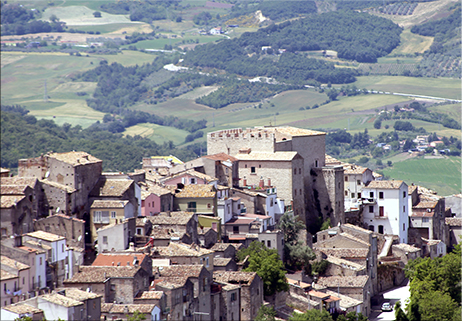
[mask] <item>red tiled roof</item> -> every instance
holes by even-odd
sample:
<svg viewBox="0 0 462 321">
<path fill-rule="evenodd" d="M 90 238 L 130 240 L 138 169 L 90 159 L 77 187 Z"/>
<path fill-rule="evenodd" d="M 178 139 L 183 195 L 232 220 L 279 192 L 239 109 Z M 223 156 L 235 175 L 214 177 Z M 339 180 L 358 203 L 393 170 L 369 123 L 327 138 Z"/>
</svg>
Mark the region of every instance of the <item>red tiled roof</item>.
<svg viewBox="0 0 462 321">
<path fill-rule="evenodd" d="M 146 256 L 145 254 L 137 253 L 118 254 L 104 253 L 99 253 L 92 265 L 93 266 L 117 266 L 119 262 L 121 266 L 133 266 L 133 260 L 138 259 L 140 265 L 143 262 Z"/>
</svg>

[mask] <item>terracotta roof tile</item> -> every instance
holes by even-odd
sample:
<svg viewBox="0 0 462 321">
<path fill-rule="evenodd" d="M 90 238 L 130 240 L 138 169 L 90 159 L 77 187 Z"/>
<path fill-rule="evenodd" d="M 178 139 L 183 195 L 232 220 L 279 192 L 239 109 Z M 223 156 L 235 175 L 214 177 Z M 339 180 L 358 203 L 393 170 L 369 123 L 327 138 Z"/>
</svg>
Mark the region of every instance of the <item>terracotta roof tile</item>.
<svg viewBox="0 0 462 321">
<path fill-rule="evenodd" d="M 128 253 L 124 254 L 116 253 L 101 253 L 97 255 L 95 260 L 92 264 L 92 266 L 118 266 L 120 262 L 120 266 L 133 266 L 134 259 L 137 259 L 140 265 L 145 259 L 147 255 L 140 253 Z"/>
<path fill-rule="evenodd" d="M 163 277 L 156 280 L 156 287 L 158 286 L 163 288 L 170 289 L 175 289 L 184 287 L 184 286 L 190 277 L 186 276 L 184 277 Z"/>
<path fill-rule="evenodd" d="M 38 239 L 45 240 L 43 241 L 53 242 L 66 239 L 64 238 L 66 237 L 61 236 L 51 233 L 43 231 L 37 231 L 33 232 L 27 233 L 24 235 L 29 236 Z"/>
<path fill-rule="evenodd" d="M 91 205 L 92 210 L 93 209 L 102 209 L 121 208 L 125 208 L 125 206 L 130 202 L 126 200 L 94 200 Z"/>
<path fill-rule="evenodd" d="M 40 309 L 32 306 L 26 303 L 19 302 L 19 303 L 3 306 L 2 309 L 21 315 L 26 314 L 36 314 L 41 313 L 44 311 Z"/>
<path fill-rule="evenodd" d="M 167 182 L 172 179 L 186 175 L 187 175 L 199 178 L 204 180 L 208 183 L 213 181 L 217 181 L 217 178 L 215 178 L 211 176 L 205 174 L 194 170 L 195 169 L 189 169 L 184 171 L 176 173 L 161 180 L 161 181 L 166 182 Z"/>
<path fill-rule="evenodd" d="M 185 185 L 183 189 L 179 192 L 175 194 L 176 199 L 177 198 L 213 198 L 216 196 L 216 192 L 214 187 L 213 185 L 203 184 L 192 184 L 188 185 Z"/>
<path fill-rule="evenodd" d="M 65 153 L 57 153 L 47 154 L 48 157 L 53 158 L 66 163 L 70 164 L 74 166 L 82 165 L 94 163 L 102 163 L 102 160 L 98 159 L 95 157 L 85 152 L 67 152 Z"/>
<path fill-rule="evenodd" d="M 0 184 L 3 185 L 27 185 L 31 187 L 32 188 L 34 188 L 38 181 L 38 179 L 37 178 L 23 177 L 13 176 L 15 177 L 1 177 L 0 180 Z"/>
<path fill-rule="evenodd" d="M 224 267 L 228 265 L 232 259 L 230 258 L 214 258 L 214 266 Z"/>
<path fill-rule="evenodd" d="M 213 245 L 213 246 L 210 250 L 214 251 L 215 252 L 222 252 L 229 248 L 230 246 L 234 246 L 233 245 L 232 243 L 217 243 Z"/>
<path fill-rule="evenodd" d="M 159 215 L 150 216 L 146 216 L 146 219 L 150 221 L 153 225 L 185 225 L 193 218 L 195 214 L 191 212 L 177 211 L 179 212 L 169 212 L 171 213 L 164 212 L 157 214 Z"/>
<path fill-rule="evenodd" d="M 363 288 L 366 284 L 369 279 L 369 276 L 365 275 L 360 275 L 362 276 L 335 276 L 323 277 L 319 277 L 318 282 L 318 284 L 328 287 L 351 287 L 356 288 L 358 287 Z"/>
<path fill-rule="evenodd" d="M 133 180 L 127 179 L 104 179 L 99 182 L 96 188 L 96 195 L 107 197 L 109 196 L 116 197 L 123 195 L 133 184 L 135 184 Z"/>
<path fill-rule="evenodd" d="M 15 278 L 18 278 L 18 276 L 9 272 L 8 272 L 5 270 L 1 269 L 0 272 L 1 272 L 0 276 L 0 280 L 3 281 Z"/>
<path fill-rule="evenodd" d="M 159 269 L 159 274 L 161 278 L 170 277 L 193 277 L 197 278 L 201 275 L 200 274 L 205 267 L 202 265 L 171 265 L 173 266 L 164 267 L 163 269 Z"/>
<path fill-rule="evenodd" d="M 55 293 L 50 293 L 52 294 L 46 294 L 39 297 L 40 298 L 52 303 L 62 306 L 67 307 L 71 307 L 76 306 L 83 305 L 83 302 L 75 300 L 66 296 Z"/>
<path fill-rule="evenodd" d="M 340 294 L 336 292 L 328 290 L 325 290 L 326 293 L 332 296 L 338 297 L 340 300 L 339 304 L 341 308 L 346 310 L 347 309 L 355 307 L 363 303 L 361 302 L 363 301 L 358 300 L 342 294 Z"/>
<path fill-rule="evenodd" d="M 366 266 L 353 262 L 340 258 L 333 256 L 328 256 L 326 260 L 330 263 L 333 264 L 338 265 L 344 268 L 351 269 L 349 270 L 358 271 L 363 270 L 367 267 Z"/>
<path fill-rule="evenodd" d="M 59 292 L 64 291 L 65 296 L 82 302 L 86 300 L 93 299 L 100 297 L 102 297 L 103 296 L 95 293 L 94 293 L 81 290 L 77 288 L 70 287 L 66 288 L 56 289 L 56 292 Z"/>
<path fill-rule="evenodd" d="M 374 181 L 376 180 L 372 181 L 367 185 L 367 188 L 386 189 L 399 189 L 404 182 L 400 180 L 382 181 Z"/>
<path fill-rule="evenodd" d="M 16 270 L 25 270 L 30 268 L 30 266 L 10 258 L 2 255 L 1 257 L 0 255 L 0 262 L 2 266 L 6 266 L 12 268 Z"/>
<path fill-rule="evenodd" d="M 318 248 L 314 247 L 318 250 L 324 253 L 329 256 L 329 255 L 332 256 L 346 259 L 351 258 L 367 258 L 369 251 L 369 249 L 363 249 L 355 248 L 357 249 L 345 248 Z"/>
<path fill-rule="evenodd" d="M 3 183 L 0 187 L 1 196 L 2 195 L 24 195 L 25 193 L 26 188 L 30 186 L 26 185 L 3 185 Z"/>
<path fill-rule="evenodd" d="M 102 303 L 101 306 L 101 313 L 118 314 L 132 314 L 136 312 L 137 311 L 144 314 L 151 314 L 154 309 L 157 306 L 154 304 L 122 304 L 106 303 Z"/>
<path fill-rule="evenodd" d="M 223 153 L 220 153 L 216 154 L 203 156 L 201 157 L 214 160 L 225 161 L 229 161 L 234 162 L 238 161 L 238 159 L 230 155 Z"/>
<path fill-rule="evenodd" d="M 190 245 L 179 243 L 170 243 L 168 247 L 156 247 L 156 249 L 159 253 L 160 256 L 172 257 L 179 256 L 195 256 L 197 257 L 214 253 L 213 251 L 198 247 L 199 246 Z"/>
<path fill-rule="evenodd" d="M 64 283 L 101 283 L 105 282 L 109 278 L 130 278 L 134 277 L 141 267 L 124 266 L 115 267 L 111 266 L 110 267 L 88 266 L 80 266 L 80 272 L 76 273 L 72 278 L 64 281 Z"/>
<path fill-rule="evenodd" d="M 76 192 L 76 189 L 72 188 L 71 186 L 67 186 L 56 182 L 45 179 L 39 181 L 41 182 L 41 183 L 55 187 L 65 191 L 68 193 L 72 193 Z"/>
<path fill-rule="evenodd" d="M 164 294 L 164 292 L 162 291 L 144 291 L 136 298 L 139 299 L 151 299 L 160 300 Z"/>
<path fill-rule="evenodd" d="M 447 225 L 455 227 L 456 226 L 462 226 L 462 218 L 460 217 L 453 217 L 451 218 L 445 218 L 445 221 Z"/>
<path fill-rule="evenodd" d="M 401 244 L 392 245 L 392 248 L 397 248 L 403 250 L 407 252 L 419 252 L 420 250 L 420 248 L 415 247 L 411 245 L 403 243 L 399 243 Z"/>
<path fill-rule="evenodd" d="M 0 198 L 0 203 L 1 208 L 10 208 L 17 205 L 18 203 L 24 199 L 25 199 L 25 196 L 23 195 L 1 195 Z"/>
<path fill-rule="evenodd" d="M 220 282 L 224 282 L 234 284 L 239 283 L 237 284 L 242 284 L 242 282 L 244 282 L 248 284 L 246 285 L 250 285 L 253 281 L 256 276 L 256 272 L 245 272 L 239 271 L 241 272 L 231 271 L 214 271 L 213 273 L 213 277 L 215 281 Z"/>
</svg>

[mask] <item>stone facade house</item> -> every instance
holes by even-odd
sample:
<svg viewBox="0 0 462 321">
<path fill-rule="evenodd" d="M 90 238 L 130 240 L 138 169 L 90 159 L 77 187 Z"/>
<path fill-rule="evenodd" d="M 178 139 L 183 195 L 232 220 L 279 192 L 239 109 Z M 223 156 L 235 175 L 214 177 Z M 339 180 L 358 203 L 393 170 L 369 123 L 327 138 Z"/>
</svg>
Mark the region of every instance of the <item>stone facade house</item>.
<svg viewBox="0 0 462 321">
<path fill-rule="evenodd" d="M 461 235 L 462 237 L 462 218 L 458 217 L 454 217 L 450 218 L 445 218 L 446 225 L 449 227 L 449 243 L 448 245 L 452 247 L 455 245 L 459 244 L 462 240 Z"/>
<path fill-rule="evenodd" d="M 263 282 L 256 272 L 246 272 L 224 271 L 215 271 L 213 274 L 214 281 L 221 283 L 226 283 L 234 285 L 239 285 L 241 289 L 240 292 L 240 305 L 241 309 L 240 314 L 240 320 L 253 320 L 256 316 L 260 307 L 263 303 Z"/>
<path fill-rule="evenodd" d="M 234 259 L 237 251 L 235 247 L 230 243 L 217 243 L 210 249 L 215 252 L 215 257 L 227 258 L 231 258 Z"/>
<path fill-rule="evenodd" d="M 198 307 L 198 302 L 194 298 L 194 283 L 187 277 L 164 277 L 166 278 L 161 278 L 154 281 L 156 291 L 162 291 L 166 297 L 166 307 L 163 315 L 169 320 L 178 320 L 180 321 L 185 320 L 189 321 L 196 320 L 208 320 L 207 316 L 203 316 L 199 315 L 195 317 L 194 313 Z"/>
<path fill-rule="evenodd" d="M 110 252 L 106 253 L 100 253 L 96 258 L 92 264 L 92 266 L 130 266 L 137 267 L 139 266 L 145 270 L 149 277 L 153 277 L 152 264 L 152 259 L 147 255 L 141 253 L 131 252 Z"/>
<path fill-rule="evenodd" d="M 126 265 L 122 266 L 99 267 L 101 266 L 81 266 L 78 272 L 70 279 L 64 281 L 65 287 L 72 287 L 102 295 L 104 302 L 132 303 L 137 294 L 149 289 L 149 275 L 143 268 Z"/>
<path fill-rule="evenodd" d="M 55 153 L 51 152 L 36 158 L 26 159 L 20 159 L 18 162 L 18 176 L 23 177 L 34 177 L 42 180 L 46 180 L 60 184 L 76 190 L 74 198 L 73 208 L 71 209 L 71 213 L 64 214 L 77 214 L 78 218 L 86 219 L 86 213 L 88 213 L 88 197 L 98 180 L 102 172 L 102 161 L 85 152 L 77 152 Z"/>
<path fill-rule="evenodd" d="M 210 248 L 218 241 L 218 232 L 214 229 L 209 227 L 205 227 L 199 228 L 198 226 L 198 232 L 197 230 L 198 235 L 199 243 L 201 246 L 209 249 Z"/>
<path fill-rule="evenodd" d="M 96 231 L 100 228 L 106 227 L 112 224 L 117 224 L 115 223 L 121 222 L 126 219 L 136 217 L 136 211 L 132 204 L 127 200 L 94 200 L 91 205 L 90 218 L 90 224 L 92 239 L 94 243 L 97 239 L 97 235 Z M 133 234 L 129 236 L 129 237 L 133 237 Z"/>
<path fill-rule="evenodd" d="M 0 201 L 0 212 L 2 224 L 1 227 L 1 236 L 3 238 L 15 235 L 19 235 L 33 231 L 33 220 L 38 218 L 37 211 L 34 211 L 34 207 L 36 203 L 34 199 L 34 191 L 29 185 L 4 185 L 4 179 L 8 180 L 10 178 L 2 178 Z"/>
<path fill-rule="evenodd" d="M 237 264 L 232 258 L 219 258 L 215 257 L 214 260 L 214 271 L 238 271 Z"/>
<path fill-rule="evenodd" d="M 181 212 L 164 212 L 154 216 L 145 218 L 151 223 L 153 227 L 156 226 L 161 229 L 165 229 L 182 234 L 187 234 L 190 239 L 192 243 L 199 244 L 197 232 L 198 220 L 197 215 L 191 212 L 179 211 Z M 151 233 L 156 230 L 154 227 L 151 232 Z"/>
<path fill-rule="evenodd" d="M 160 213 L 161 212 L 170 212 L 173 208 L 173 197 L 172 192 L 168 189 L 148 181 L 145 183 L 138 183 L 141 187 L 141 216 L 152 216 Z"/>
<path fill-rule="evenodd" d="M 161 320 L 161 311 L 159 307 L 153 304 L 124 304 L 106 303 L 101 304 L 101 316 L 106 320 L 128 320 L 128 318 L 133 318 L 136 311 L 144 315 L 146 321 L 156 321 Z"/>
<path fill-rule="evenodd" d="M 86 319 L 84 320 L 92 320 L 99 321 L 101 318 L 101 306 L 102 302 L 101 301 L 102 296 L 97 294 L 85 291 L 75 288 L 59 288 L 61 289 L 56 289 L 56 293 L 81 302 L 84 304 L 83 308 L 85 312 L 84 314 Z"/>
<path fill-rule="evenodd" d="M 171 242 L 167 247 L 157 247 L 151 250 L 151 255 L 153 259 L 170 259 L 173 264 L 184 265 L 188 265 L 199 264 L 204 266 L 208 271 L 213 271 L 213 266 L 214 252 L 208 249 L 200 248 L 197 244 L 193 244 L 189 245 L 175 242 Z"/>
<path fill-rule="evenodd" d="M 66 242 L 69 246 L 74 247 L 85 248 L 85 221 L 62 214 L 58 214 L 54 215 L 34 221 L 34 229 L 51 233 L 61 236 L 66 237 Z"/>
<path fill-rule="evenodd" d="M 28 265 L 22 263 L 2 255 L 0 256 L 1 278 L 2 293 L 0 302 L 0 306 L 2 306 L 15 303 L 22 299 L 33 290 L 31 282 L 32 278 L 31 273 L 35 275 L 35 270 Z"/>
</svg>

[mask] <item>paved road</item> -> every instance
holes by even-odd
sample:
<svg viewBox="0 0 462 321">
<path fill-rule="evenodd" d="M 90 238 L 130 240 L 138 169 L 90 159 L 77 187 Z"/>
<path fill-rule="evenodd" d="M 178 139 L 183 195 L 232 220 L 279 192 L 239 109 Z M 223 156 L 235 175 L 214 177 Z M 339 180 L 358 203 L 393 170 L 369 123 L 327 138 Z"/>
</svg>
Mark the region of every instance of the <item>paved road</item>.
<svg viewBox="0 0 462 321">
<path fill-rule="evenodd" d="M 397 301 L 401 301 L 403 310 L 407 303 L 407 300 L 410 296 L 409 289 L 409 285 L 400 287 L 396 288 L 383 292 L 384 302 L 388 302 L 394 307 Z M 380 310 L 381 306 L 372 306 L 372 311 L 373 311 L 369 317 L 370 321 L 391 321 L 395 320 L 394 311 L 388 312 L 381 312 Z"/>
</svg>

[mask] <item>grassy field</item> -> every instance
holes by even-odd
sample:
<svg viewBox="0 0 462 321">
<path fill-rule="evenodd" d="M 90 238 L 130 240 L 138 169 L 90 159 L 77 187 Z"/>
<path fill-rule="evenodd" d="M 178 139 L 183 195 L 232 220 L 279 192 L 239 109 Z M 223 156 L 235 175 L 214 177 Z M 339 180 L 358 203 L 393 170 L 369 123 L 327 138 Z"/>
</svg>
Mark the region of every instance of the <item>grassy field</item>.
<svg viewBox="0 0 462 321">
<path fill-rule="evenodd" d="M 78 26 L 94 26 L 99 25 L 116 23 L 118 24 L 123 23 L 127 24 L 130 23 L 134 24 L 138 24 L 141 22 L 133 22 L 129 19 L 128 15 L 118 15 L 110 14 L 105 12 L 101 12 L 101 17 L 96 19 L 93 15 L 94 9 L 91 9 L 82 5 L 78 5 L 76 6 L 52 7 L 48 7 L 42 15 L 42 20 L 48 20 L 53 14 L 57 17 L 62 21 L 66 22 L 67 25 L 71 27 Z"/>
<path fill-rule="evenodd" d="M 193 41 L 199 40 L 199 43 L 206 43 L 211 42 L 222 39 L 224 38 L 221 36 L 210 36 L 198 35 L 196 36 L 189 36 L 173 38 L 169 38 L 167 39 L 163 38 L 151 40 L 146 40 L 138 42 L 132 45 L 136 46 L 138 50 L 139 49 L 163 49 L 165 45 L 174 45 L 180 43 L 184 40 L 186 43 L 190 43 L 186 41 L 194 40 Z M 125 45 L 121 48 L 128 48 L 130 45 Z"/>
<path fill-rule="evenodd" d="M 445 196 L 457 193 L 461 193 L 461 161 L 460 157 L 449 157 L 430 159 L 428 157 L 417 157 L 397 162 L 394 162 L 392 167 L 384 169 L 384 174 L 391 178 L 403 180 L 409 185 L 412 183 L 437 191 L 439 195 Z"/>
<path fill-rule="evenodd" d="M 144 123 L 146 124 L 140 124 L 127 128 L 123 134 L 133 136 L 138 135 L 149 138 L 153 140 L 157 143 L 161 144 L 165 142 L 171 141 L 175 144 L 180 144 L 184 142 L 186 137 L 189 133 L 187 131 L 171 127 Z"/>
<path fill-rule="evenodd" d="M 461 83 L 459 79 L 439 78 L 419 78 L 399 76 L 359 76 L 354 84 L 359 88 L 364 88 L 388 92 L 393 92 L 440 97 L 451 99 L 461 99 Z"/>
<path fill-rule="evenodd" d="M 133 51 L 124 51 L 123 54 L 113 55 L 102 55 L 86 57 L 71 56 L 63 53 L 31 53 L 5 52 L 1 53 L 2 70 L 1 87 L 1 104 L 21 104 L 31 111 L 31 114 L 39 118 L 53 119 L 59 124 L 66 122 L 83 127 L 87 127 L 96 121 L 101 120 L 104 114 L 93 110 L 86 105 L 85 99 L 92 95 L 97 83 L 81 82 L 71 82 L 71 76 L 76 73 L 84 71 L 97 66 L 102 59 L 107 59 L 109 63 L 116 62 L 126 65 L 140 64 L 153 61 L 154 55 Z M 47 84 L 48 102 L 44 102 L 44 85 L 46 79 Z M 76 92 L 86 92 L 87 96 L 77 96 Z"/>
<path fill-rule="evenodd" d="M 429 49 L 433 42 L 433 37 L 422 36 L 415 34 L 411 33 L 410 29 L 405 29 L 401 34 L 400 39 L 401 37 L 400 45 L 391 52 L 390 55 L 403 54 L 407 54 L 422 53 Z"/>
</svg>

